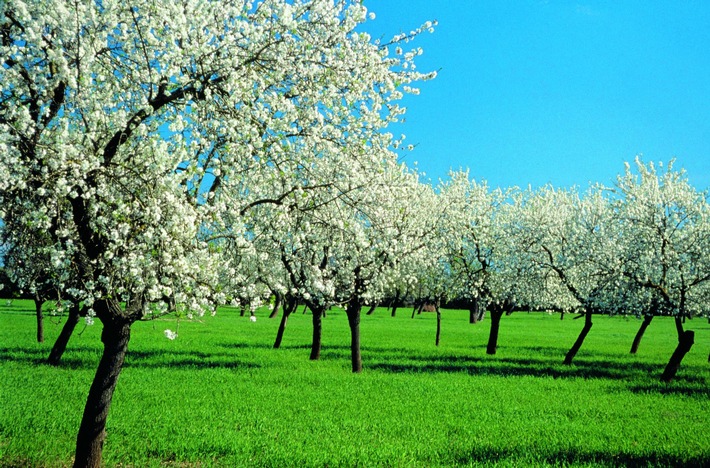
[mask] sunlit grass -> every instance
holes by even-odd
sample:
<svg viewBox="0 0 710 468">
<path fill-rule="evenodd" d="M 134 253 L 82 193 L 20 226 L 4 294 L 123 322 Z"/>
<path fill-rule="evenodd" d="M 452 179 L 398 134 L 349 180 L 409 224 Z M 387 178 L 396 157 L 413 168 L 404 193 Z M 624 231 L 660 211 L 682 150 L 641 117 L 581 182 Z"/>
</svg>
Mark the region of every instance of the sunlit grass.
<svg viewBox="0 0 710 468">
<path fill-rule="evenodd" d="M 443 311 L 441 346 L 434 347 L 435 317 L 428 312 L 411 319 L 411 309 L 401 309 L 394 319 L 383 309 L 362 319 L 364 373 L 350 374 L 348 326 L 343 312 L 335 308 L 325 320 L 322 359 L 309 362 L 310 315 L 292 314 L 281 349 L 272 349 L 279 319 L 268 320 L 268 310 L 258 311 L 256 324 L 229 308 L 201 322 L 180 322 L 178 339 L 166 340 L 163 330 L 179 328 L 173 319 L 135 324 L 128 355 L 109 417 L 103 461 L 110 466 L 448 466 L 460 465 L 699 466 L 710 464 L 710 439 L 707 434 L 710 409 L 708 349 L 710 324 L 697 319 L 685 324 L 696 331 L 696 344 L 686 358 L 675 382 L 661 385 L 657 380 L 675 346 L 675 331 L 671 320 L 655 319 L 635 357 L 627 353 L 640 322 L 635 319 L 595 317 L 595 324 L 573 366 L 560 364 L 582 326 L 581 321 L 544 314 L 517 313 L 503 318 L 497 356 L 485 355 L 489 321 L 468 325 L 466 311 Z M 100 352 L 99 323 L 73 337 L 59 369 L 42 363 L 62 325 L 49 319 L 46 343 L 36 344 L 31 303 L 14 302 L 11 308 L 0 302 L 0 466 L 69 466 L 81 413 Z"/>
</svg>

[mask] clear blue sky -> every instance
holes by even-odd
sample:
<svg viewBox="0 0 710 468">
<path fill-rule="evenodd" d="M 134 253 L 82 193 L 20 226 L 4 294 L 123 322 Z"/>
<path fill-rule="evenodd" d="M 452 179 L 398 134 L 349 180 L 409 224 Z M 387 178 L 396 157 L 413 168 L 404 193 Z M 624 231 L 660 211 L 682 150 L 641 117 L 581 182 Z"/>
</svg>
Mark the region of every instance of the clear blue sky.
<svg viewBox="0 0 710 468">
<path fill-rule="evenodd" d="M 610 183 L 623 169 L 623 163 L 642 153 L 644 161 L 665 161 L 676 157 L 676 166 L 687 170 L 691 183 L 698 189 L 710 188 L 710 1 L 592 1 L 520 0 L 516 1 L 414 0 L 365 0 L 366 7 L 377 16 L 363 28 L 378 38 L 412 30 L 427 20 L 438 20 L 436 31 L 414 42 L 425 50 L 417 65 L 421 71 L 439 70 L 437 79 L 420 85 L 422 95 L 406 97 L 407 123 L 391 130 L 408 135 L 406 142 L 417 145 L 404 161 L 415 162 L 434 181 L 446 176 L 450 168 L 470 167 L 472 177 L 488 180 L 492 186 L 532 185 L 585 186 L 590 182 Z"/>
</svg>

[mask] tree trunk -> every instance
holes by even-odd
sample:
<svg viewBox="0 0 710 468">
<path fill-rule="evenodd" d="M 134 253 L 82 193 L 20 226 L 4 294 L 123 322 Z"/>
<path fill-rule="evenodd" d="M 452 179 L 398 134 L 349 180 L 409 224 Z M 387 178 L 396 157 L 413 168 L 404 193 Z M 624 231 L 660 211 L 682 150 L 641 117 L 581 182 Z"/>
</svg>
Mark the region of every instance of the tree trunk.
<svg viewBox="0 0 710 468">
<path fill-rule="evenodd" d="M 563 312 L 562 310 L 560 313 L 560 320 L 564 320 L 565 314 L 564 310 Z"/>
<path fill-rule="evenodd" d="M 440 343 L 441 325 L 441 316 L 440 309 L 437 305 L 435 309 L 436 313 L 436 320 L 437 318 L 436 324 L 437 322 L 436 334 L 435 345 L 438 347 Z"/>
<path fill-rule="evenodd" d="M 297 305 L 297 301 L 294 299 L 287 299 L 284 304 L 282 317 L 277 334 L 275 342 L 273 348 L 278 349 L 281 344 L 287 323 L 288 319 L 292 312 L 296 309 Z"/>
<path fill-rule="evenodd" d="M 378 306 L 378 303 L 373 303 L 375 304 L 372 304 L 366 314 L 367 315 L 372 315 Z"/>
<path fill-rule="evenodd" d="M 674 319 L 675 324 L 678 338 L 679 343 L 682 340 L 684 332 L 683 323 L 682 319 L 678 316 L 677 315 Z"/>
<path fill-rule="evenodd" d="M 480 309 L 480 303 L 477 298 L 473 300 L 473 301 L 469 303 L 469 324 L 475 324 L 479 321 Z"/>
<path fill-rule="evenodd" d="M 630 352 L 632 354 L 636 354 L 638 350 L 641 341 L 647 328 L 650 324 L 654 317 L 653 315 L 645 315 L 642 323 L 633 341 L 632 346 Z"/>
<path fill-rule="evenodd" d="M 44 301 L 40 298 L 39 294 L 35 294 L 35 298 L 34 298 L 36 314 L 37 331 L 37 335 L 36 335 L 38 343 L 44 343 L 44 336 L 43 317 L 42 306 Z"/>
<path fill-rule="evenodd" d="M 585 323 L 583 328 L 580 334 L 572 347 L 564 359 L 563 363 L 567 365 L 571 365 L 574 358 L 581 347 L 587 335 L 592 327 L 592 314 L 590 310 L 585 313 Z"/>
<path fill-rule="evenodd" d="M 357 299 L 348 303 L 346 311 L 351 334 L 351 353 L 352 373 L 358 373 L 362 372 L 362 365 L 360 341 L 360 323 L 361 305 Z"/>
<path fill-rule="evenodd" d="M 400 295 L 399 291 L 397 291 L 390 305 L 392 310 L 391 311 L 391 317 L 395 317 L 396 313 L 399 303 L 400 299 Z"/>
<path fill-rule="evenodd" d="M 682 360 L 689 351 L 694 343 L 694 332 L 689 330 L 683 332 L 679 340 L 679 342 L 666 367 L 660 379 L 663 382 L 671 382 L 679 370 Z"/>
<path fill-rule="evenodd" d="M 422 301 L 419 305 L 417 309 L 417 314 L 419 315 L 421 314 L 423 310 L 425 305 L 424 301 Z"/>
<path fill-rule="evenodd" d="M 311 305 L 313 330 L 312 337 L 312 345 L 311 349 L 310 360 L 318 360 L 320 357 L 322 330 L 322 318 L 325 307 Z"/>
<path fill-rule="evenodd" d="M 72 304 L 69 310 L 68 318 L 54 344 L 48 358 L 48 363 L 54 366 L 58 366 L 62 356 L 66 349 L 69 340 L 74 330 L 80 319 L 80 308 L 78 304 Z"/>
<path fill-rule="evenodd" d="M 279 307 L 281 306 L 282 300 L 281 294 L 277 293 L 275 294 L 275 298 L 274 305 L 272 311 L 269 316 L 270 319 L 275 318 L 278 312 Z"/>
<path fill-rule="evenodd" d="M 499 332 L 499 327 L 502 316 L 504 312 L 502 308 L 495 307 L 491 307 L 490 314 L 491 312 L 491 325 L 487 347 L 486 353 L 490 355 L 495 355 L 497 348 L 497 343 Z"/>
<path fill-rule="evenodd" d="M 78 434 L 77 439 L 74 467 L 99 467 L 101 462 L 103 443 L 106 436 L 105 428 L 107 418 L 116 384 L 123 365 L 130 337 L 130 329 L 132 322 L 113 316 L 114 320 L 107 320 L 104 324 L 101 338 L 104 345 L 103 353 L 90 389 Z"/>
</svg>

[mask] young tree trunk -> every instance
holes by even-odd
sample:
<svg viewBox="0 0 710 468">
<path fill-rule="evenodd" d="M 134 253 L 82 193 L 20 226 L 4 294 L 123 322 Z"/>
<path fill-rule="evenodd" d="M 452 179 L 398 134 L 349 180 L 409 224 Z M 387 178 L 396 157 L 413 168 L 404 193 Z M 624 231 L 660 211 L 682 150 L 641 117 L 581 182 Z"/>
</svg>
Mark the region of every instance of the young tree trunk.
<svg viewBox="0 0 710 468">
<path fill-rule="evenodd" d="M 592 327 L 592 315 L 591 311 L 585 311 L 585 323 L 583 328 L 580 334 L 574 344 L 570 350 L 567 354 L 563 362 L 566 365 L 571 365 L 574 358 L 581 347 L 587 335 Z"/>
<path fill-rule="evenodd" d="M 351 353 L 352 373 L 358 373 L 362 372 L 362 365 L 360 341 L 360 316 L 362 307 L 358 300 L 354 300 L 349 302 L 346 309 L 351 335 Z"/>
<path fill-rule="evenodd" d="M 662 374 L 660 380 L 663 382 L 671 382 L 679 370 L 682 360 L 689 351 L 694 343 L 694 332 L 689 330 L 682 333 L 677 346 Z"/>
<path fill-rule="evenodd" d="M 490 355 L 495 355 L 497 348 L 497 342 L 499 334 L 499 328 L 500 322 L 504 311 L 502 308 L 494 307 L 490 307 L 491 321 L 491 326 L 490 330 L 486 353 Z"/>
<path fill-rule="evenodd" d="M 325 307 L 311 305 L 313 330 L 312 337 L 312 344 L 310 356 L 310 360 L 316 360 L 320 359 L 322 330 L 322 318 Z"/>
<path fill-rule="evenodd" d="M 417 314 L 419 315 L 421 314 L 423 310 L 425 305 L 424 301 L 422 301 L 419 305 L 417 309 Z"/>
<path fill-rule="evenodd" d="M 116 384 L 123 365 L 130 337 L 130 329 L 132 322 L 115 317 L 111 317 L 114 319 L 105 321 L 101 339 L 104 345 L 103 353 L 90 389 L 79 430 L 77 438 L 76 451 L 74 463 L 74 468 L 97 467 L 101 466 L 102 449 L 106 434 L 105 430 L 106 422 Z"/>
<path fill-rule="evenodd" d="M 37 333 L 36 335 L 38 343 L 44 343 L 44 336 L 43 317 L 42 306 L 44 301 L 40 297 L 36 292 L 34 300 L 36 313 Z"/>
<path fill-rule="evenodd" d="M 643 337 L 646 330 L 650 324 L 654 317 L 653 315 L 645 315 L 642 323 L 633 341 L 632 346 L 630 352 L 632 354 L 636 354 L 638 350 L 641 341 Z"/>
<path fill-rule="evenodd" d="M 281 305 L 282 301 L 282 297 L 280 293 L 275 293 L 275 298 L 274 305 L 272 311 L 269 316 L 270 319 L 275 318 L 278 312 L 278 310 Z"/>
<path fill-rule="evenodd" d="M 563 312 L 562 310 L 560 313 L 560 320 L 564 320 L 565 314 L 564 310 Z"/>
<path fill-rule="evenodd" d="M 440 309 L 437 305 L 435 309 L 436 315 L 436 324 L 437 322 L 436 334 L 435 345 L 438 347 L 440 343 L 441 325 L 441 314 Z"/>
<path fill-rule="evenodd" d="M 78 304 L 72 304 L 69 310 L 68 318 L 54 344 L 48 358 L 48 363 L 54 366 L 58 366 L 62 356 L 66 349 L 69 340 L 74 330 L 80 319 L 80 308 Z"/>
<path fill-rule="evenodd" d="M 296 309 L 297 305 L 297 301 L 294 299 L 286 299 L 283 309 L 282 319 L 281 320 L 273 348 L 278 349 L 281 344 L 287 323 L 288 319 L 292 312 Z"/>
</svg>

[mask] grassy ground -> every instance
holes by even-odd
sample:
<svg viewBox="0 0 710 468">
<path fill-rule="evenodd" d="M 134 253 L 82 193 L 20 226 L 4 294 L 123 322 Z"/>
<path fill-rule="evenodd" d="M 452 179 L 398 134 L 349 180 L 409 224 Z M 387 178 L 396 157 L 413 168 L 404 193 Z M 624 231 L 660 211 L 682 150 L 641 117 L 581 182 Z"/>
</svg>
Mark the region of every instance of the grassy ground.
<svg viewBox="0 0 710 468">
<path fill-rule="evenodd" d="M 322 359 L 309 362 L 310 315 L 293 314 L 281 350 L 271 349 L 279 319 L 267 319 L 268 311 L 258 311 L 256 324 L 229 308 L 202 322 L 180 322 L 178 339 L 169 342 L 163 330 L 177 328 L 174 319 L 135 324 L 130 349 L 109 416 L 104 461 L 109 466 L 547 466 L 710 466 L 710 324 L 697 318 L 686 325 L 696 331 L 696 342 L 673 384 L 660 384 L 657 380 L 676 344 L 672 321 L 658 318 L 650 326 L 637 357 L 627 354 L 640 320 L 599 316 L 573 366 L 562 366 L 562 359 L 583 325 L 581 321 L 544 314 L 517 313 L 503 318 L 497 356 L 484 354 L 490 321 L 469 326 L 465 311 L 443 311 L 441 346 L 434 347 L 435 315 L 428 312 L 411 319 L 411 309 L 401 309 L 394 319 L 383 308 L 362 320 L 364 373 L 350 374 L 348 324 L 343 312 L 334 309 L 325 320 Z M 85 328 L 80 324 L 58 369 L 42 363 L 61 327 L 60 319 L 47 318 L 45 344 L 36 344 L 31 302 L 14 301 L 11 306 L 0 300 L 0 466 L 63 466 L 71 464 L 75 438 L 87 392 L 100 354 L 100 324 Z"/>
</svg>

